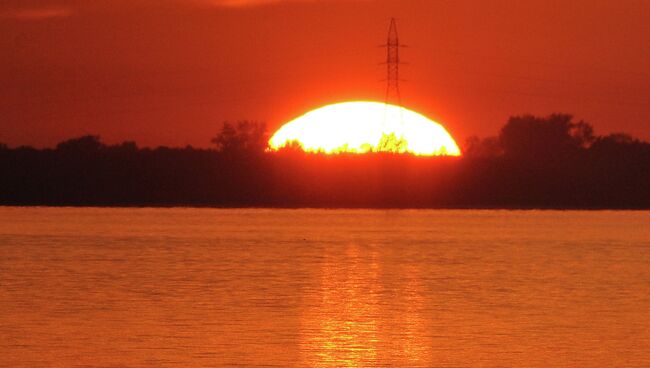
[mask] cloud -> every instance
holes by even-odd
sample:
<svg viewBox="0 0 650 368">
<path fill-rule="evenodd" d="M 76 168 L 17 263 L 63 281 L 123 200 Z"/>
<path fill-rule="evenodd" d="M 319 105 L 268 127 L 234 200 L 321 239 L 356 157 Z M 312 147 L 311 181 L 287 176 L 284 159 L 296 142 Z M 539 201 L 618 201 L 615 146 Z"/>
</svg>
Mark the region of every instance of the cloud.
<svg viewBox="0 0 650 368">
<path fill-rule="evenodd" d="M 45 8 L 28 8 L 11 10 L 0 12 L 0 17 L 27 21 L 34 20 L 42 20 L 56 18 L 61 18 L 71 16 L 73 12 L 71 8 L 57 7 L 49 7 Z"/>
</svg>

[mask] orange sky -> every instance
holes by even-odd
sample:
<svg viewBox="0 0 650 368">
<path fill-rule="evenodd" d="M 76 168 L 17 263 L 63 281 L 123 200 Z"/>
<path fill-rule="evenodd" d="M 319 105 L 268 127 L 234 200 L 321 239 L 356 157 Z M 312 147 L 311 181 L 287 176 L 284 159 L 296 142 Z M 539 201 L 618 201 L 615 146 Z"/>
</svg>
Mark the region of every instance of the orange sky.
<svg viewBox="0 0 650 368">
<path fill-rule="evenodd" d="M 351 99 L 383 100 L 385 68 L 377 64 L 385 58 L 384 51 L 376 46 L 384 42 L 390 17 L 397 17 L 401 41 L 411 46 L 401 54 L 409 64 L 403 67 L 403 104 L 444 124 L 461 145 L 469 135 L 495 135 L 510 115 L 528 113 L 544 115 L 554 112 L 568 112 L 593 124 L 599 135 L 620 130 L 650 141 L 650 0 L 528 0 L 524 1 L 348 0 L 67 0 L 3 0 L 0 9 L 0 142 L 15 145 L 51 146 L 64 139 L 85 134 L 99 134 L 109 144 L 130 139 L 147 146 L 168 145 L 207 146 L 223 120 L 249 119 L 267 121 L 271 130 L 312 108 Z"/>
</svg>

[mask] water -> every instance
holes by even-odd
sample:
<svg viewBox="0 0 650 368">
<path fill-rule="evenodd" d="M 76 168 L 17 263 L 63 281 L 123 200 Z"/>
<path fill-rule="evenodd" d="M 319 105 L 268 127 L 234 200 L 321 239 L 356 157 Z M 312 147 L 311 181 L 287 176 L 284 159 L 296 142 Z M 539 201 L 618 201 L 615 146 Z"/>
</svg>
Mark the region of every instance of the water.
<svg viewBox="0 0 650 368">
<path fill-rule="evenodd" d="M 226 366 L 373 367 L 649 367 L 650 359 L 650 212 L 460 211 L 131 209 L 0 208 L 0 367 L 203 367 Z"/>
</svg>

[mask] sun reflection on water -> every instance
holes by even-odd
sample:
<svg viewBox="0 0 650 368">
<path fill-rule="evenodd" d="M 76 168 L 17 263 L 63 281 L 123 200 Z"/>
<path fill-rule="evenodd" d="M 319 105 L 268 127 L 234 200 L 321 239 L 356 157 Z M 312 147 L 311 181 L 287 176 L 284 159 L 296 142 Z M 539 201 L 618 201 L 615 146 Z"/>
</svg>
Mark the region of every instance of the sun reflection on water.
<svg viewBox="0 0 650 368">
<path fill-rule="evenodd" d="M 306 362 L 310 366 L 331 367 L 360 367 L 377 361 L 379 290 L 381 286 L 378 282 L 379 268 L 375 251 L 366 258 L 357 244 L 351 244 L 346 249 L 342 259 L 327 253 L 321 272 L 320 291 L 312 294 L 314 300 L 309 300 L 303 320 L 301 346 Z"/>
<path fill-rule="evenodd" d="M 357 244 L 351 244 L 338 254 L 331 252 L 326 254 L 320 274 L 320 283 L 318 292 L 310 293 L 309 300 L 304 301 L 306 308 L 302 317 L 300 346 L 303 362 L 306 366 L 327 367 L 355 367 L 376 366 L 388 360 L 394 361 L 395 357 L 382 356 L 383 347 L 398 344 L 401 357 L 400 361 L 421 363 L 428 347 L 423 345 L 421 337 L 424 320 L 420 314 L 422 307 L 421 285 L 417 281 L 417 270 L 413 270 L 414 276 L 408 284 L 384 286 L 378 253 L 373 246 L 363 247 Z M 394 298 L 402 299 L 398 304 L 402 306 L 396 310 L 389 306 L 394 305 Z M 393 313 L 393 318 L 386 319 L 386 315 Z"/>
</svg>

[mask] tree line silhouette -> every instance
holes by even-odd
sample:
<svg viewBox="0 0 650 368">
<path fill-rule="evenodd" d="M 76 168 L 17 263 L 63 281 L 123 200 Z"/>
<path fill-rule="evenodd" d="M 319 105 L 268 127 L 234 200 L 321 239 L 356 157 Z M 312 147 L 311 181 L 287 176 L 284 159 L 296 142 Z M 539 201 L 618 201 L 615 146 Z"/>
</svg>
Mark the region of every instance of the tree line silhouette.
<svg viewBox="0 0 650 368">
<path fill-rule="evenodd" d="M 596 136 L 591 125 L 565 114 L 555 114 L 544 118 L 528 115 L 511 117 L 496 137 L 469 138 L 462 157 L 420 157 L 387 153 L 327 155 L 304 153 L 296 143 L 276 152 L 266 152 L 267 134 L 265 124 L 255 122 L 225 123 L 221 131 L 211 140 L 215 148 L 139 148 L 134 141 L 108 146 L 97 136 L 85 136 L 60 142 L 55 149 L 11 148 L 0 143 L 0 204 L 11 205 L 182 206 L 257 207 L 474 208 L 650 208 L 650 144 L 623 134 Z"/>
</svg>

